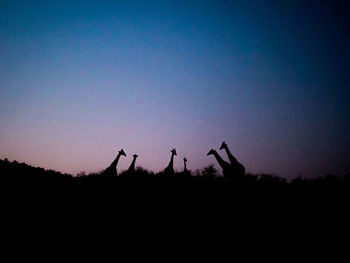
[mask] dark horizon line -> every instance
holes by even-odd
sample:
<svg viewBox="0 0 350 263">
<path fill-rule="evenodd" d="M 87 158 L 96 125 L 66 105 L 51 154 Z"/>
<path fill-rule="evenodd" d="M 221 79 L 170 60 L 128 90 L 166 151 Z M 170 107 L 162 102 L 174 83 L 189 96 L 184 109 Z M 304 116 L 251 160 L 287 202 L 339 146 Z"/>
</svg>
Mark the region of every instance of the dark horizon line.
<svg viewBox="0 0 350 263">
<path fill-rule="evenodd" d="M 282 177 L 273 173 L 268 173 L 264 172 L 254 173 L 247 172 L 246 175 L 258 178 L 261 177 L 265 177 L 278 178 L 288 183 L 290 183 L 296 180 L 307 181 L 316 181 L 328 177 L 335 177 L 343 181 L 345 177 L 350 177 L 350 172 L 348 171 L 342 174 L 332 173 L 325 173 L 324 175 L 311 177 L 303 177 L 302 175 L 298 175 L 291 179 Z M 34 166 L 25 162 L 20 162 L 16 160 L 11 161 L 6 158 L 0 160 L 0 162 L 14 164 L 22 165 L 34 169 L 38 169 L 43 170 L 46 172 L 50 172 L 64 176 L 69 176 L 73 178 L 85 177 L 94 176 L 103 176 L 104 168 L 96 172 L 91 172 L 87 173 L 84 171 L 79 172 L 75 175 L 73 174 L 60 171 L 49 168 L 45 168 L 38 166 Z M 202 177 L 199 174 L 209 167 L 213 167 L 216 174 L 216 178 L 224 178 L 223 174 L 215 168 L 213 164 L 206 165 L 207 166 L 193 170 L 189 170 L 191 177 Z M 136 166 L 136 171 L 141 171 L 147 173 L 148 175 L 152 175 L 156 176 L 164 173 L 164 169 L 156 172 L 140 165 Z M 115 176 L 118 177 L 128 171 L 125 169 Z M 183 173 L 183 171 L 179 171 L 175 170 L 175 177 Z"/>
</svg>

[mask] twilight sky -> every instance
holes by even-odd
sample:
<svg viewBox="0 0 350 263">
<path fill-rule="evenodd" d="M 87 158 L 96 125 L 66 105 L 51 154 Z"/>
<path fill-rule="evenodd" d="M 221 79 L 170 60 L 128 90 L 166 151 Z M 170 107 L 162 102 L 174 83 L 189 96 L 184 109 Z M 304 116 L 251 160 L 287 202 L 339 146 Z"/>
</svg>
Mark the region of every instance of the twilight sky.
<svg viewBox="0 0 350 263">
<path fill-rule="evenodd" d="M 135 152 L 139 154 L 138 164 L 155 171 L 164 169 L 169 161 L 171 148 L 176 147 L 178 155 L 175 159 L 175 169 L 182 170 L 184 155 L 188 160 L 188 167 L 193 170 L 215 162 L 212 156 L 205 156 L 210 148 L 219 149 L 222 140 L 226 140 L 232 152 L 245 166 L 248 172 L 267 172 L 290 178 L 300 175 L 313 176 L 329 173 L 343 173 L 350 168 L 350 1 L 342 1 L 102 1 L 32 1 L 0 0 L 0 157 L 75 174 L 80 171 L 93 172 L 107 167 L 119 149 L 123 148 L 128 156 L 120 160 L 119 171 L 128 167 Z"/>
</svg>

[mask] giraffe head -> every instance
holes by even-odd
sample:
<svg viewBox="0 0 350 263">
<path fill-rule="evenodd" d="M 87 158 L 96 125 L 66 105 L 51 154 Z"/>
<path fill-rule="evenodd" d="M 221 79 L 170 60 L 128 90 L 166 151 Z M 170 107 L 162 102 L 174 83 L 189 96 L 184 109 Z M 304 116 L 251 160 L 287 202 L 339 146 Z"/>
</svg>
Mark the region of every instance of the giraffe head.
<svg viewBox="0 0 350 263">
<path fill-rule="evenodd" d="M 136 159 L 138 156 L 137 154 L 134 154 L 133 157 L 134 158 Z"/>
<path fill-rule="evenodd" d="M 176 150 L 174 147 L 171 151 L 171 152 L 173 155 L 177 155 Z"/>
<path fill-rule="evenodd" d="M 187 158 L 185 156 L 183 159 L 185 163 L 187 162 Z"/>
<path fill-rule="evenodd" d="M 127 156 L 122 148 L 119 152 L 120 155 Z"/>
<path fill-rule="evenodd" d="M 207 154 L 207 156 L 212 155 L 216 152 L 214 149 L 211 149 Z"/>
<path fill-rule="evenodd" d="M 227 147 L 227 143 L 226 145 L 225 141 L 223 141 L 221 146 L 220 149 L 221 150 L 226 148 Z"/>
</svg>

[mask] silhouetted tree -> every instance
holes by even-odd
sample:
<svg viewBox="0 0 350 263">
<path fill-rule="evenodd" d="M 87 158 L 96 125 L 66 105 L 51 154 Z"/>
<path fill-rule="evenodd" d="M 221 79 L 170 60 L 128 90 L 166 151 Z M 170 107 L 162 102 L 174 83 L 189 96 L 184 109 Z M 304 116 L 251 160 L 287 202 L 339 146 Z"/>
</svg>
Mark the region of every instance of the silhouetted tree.
<svg viewBox="0 0 350 263">
<path fill-rule="evenodd" d="M 217 178 L 218 174 L 218 173 L 215 167 L 212 164 L 204 168 L 203 169 L 201 172 L 201 176 L 207 178 L 213 178 L 211 179 Z"/>
</svg>

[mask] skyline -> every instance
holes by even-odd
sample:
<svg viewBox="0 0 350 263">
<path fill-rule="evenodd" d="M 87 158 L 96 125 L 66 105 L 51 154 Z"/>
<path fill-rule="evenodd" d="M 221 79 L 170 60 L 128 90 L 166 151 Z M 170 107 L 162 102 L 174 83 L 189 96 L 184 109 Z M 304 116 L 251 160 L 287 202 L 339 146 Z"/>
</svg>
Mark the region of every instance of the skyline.
<svg viewBox="0 0 350 263">
<path fill-rule="evenodd" d="M 73 174 L 83 171 L 93 172 L 105 169 L 113 160 L 120 149 L 124 149 L 128 157 L 120 160 L 119 170 L 127 169 L 135 152 L 139 157 L 136 164 L 155 171 L 164 170 L 170 159 L 170 148 L 176 148 L 175 169 L 182 170 L 184 156 L 188 159 L 188 168 L 194 170 L 216 162 L 205 154 L 212 148 L 219 150 L 222 140 L 227 142 L 234 156 L 252 173 L 266 172 L 290 179 L 298 175 L 315 176 L 331 173 L 343 174 L 350 169 L 350 96 L 349 3 L 345 1 L 293 1 L 244 1 L 117 1 L 2 1 L 0 3 L 0 118 L 0 157 Z M 226 161 L 225 153 L 218 151 Z"/>
</svg>

